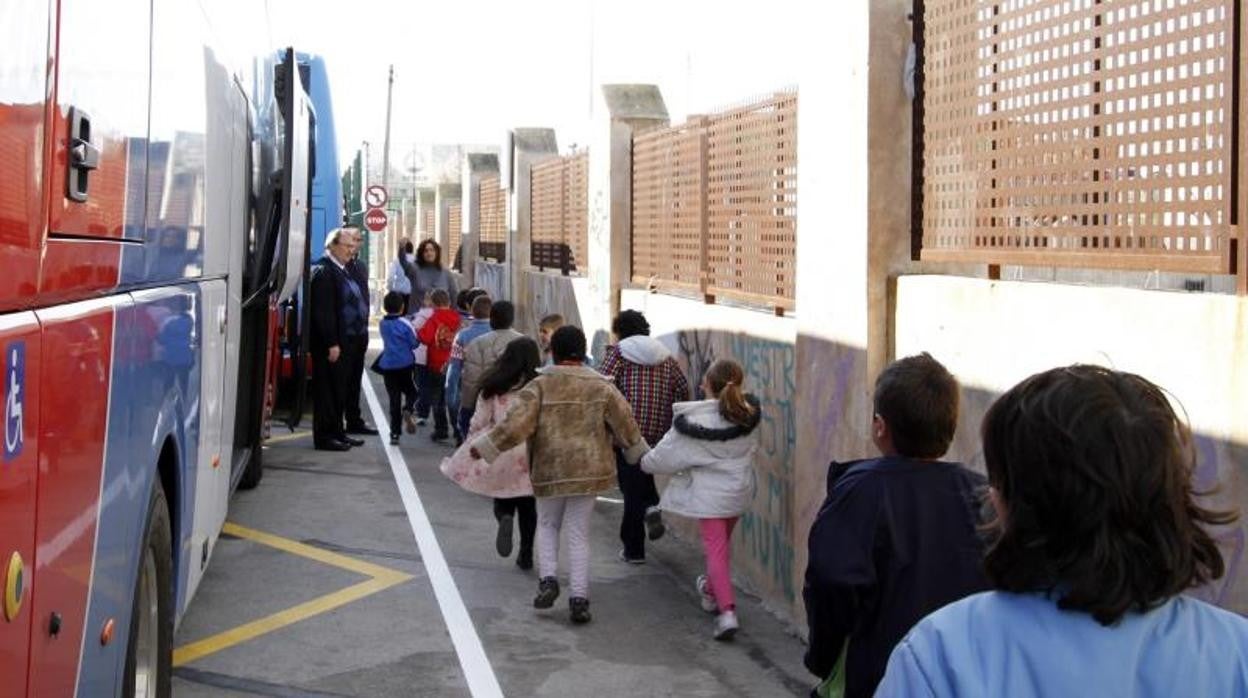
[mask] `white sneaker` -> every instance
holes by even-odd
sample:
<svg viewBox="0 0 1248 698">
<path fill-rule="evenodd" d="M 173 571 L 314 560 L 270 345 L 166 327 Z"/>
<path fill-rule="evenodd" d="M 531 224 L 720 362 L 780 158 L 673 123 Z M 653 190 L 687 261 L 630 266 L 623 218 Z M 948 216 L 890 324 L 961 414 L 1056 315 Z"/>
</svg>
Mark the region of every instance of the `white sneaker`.
<svg viewBox="0 0 1248 698">
<path fill-rule="evenodd" d="M 720 641 L 731 641 L 740 627 L 739 626 L 736 615 L 734 611 L 727 611 L 718 615 L 715 622 L 715 626 L 714 639 Z"/>
<path fill-rule="evenodd" d="M 713 614 L 718 612 L 717 604 L 709 586 L 709 582 L 706 575 L 699 575 L 696 579 L 695 586 L 700 596 L 701 607 L 705 612 Z"/>
</svg>

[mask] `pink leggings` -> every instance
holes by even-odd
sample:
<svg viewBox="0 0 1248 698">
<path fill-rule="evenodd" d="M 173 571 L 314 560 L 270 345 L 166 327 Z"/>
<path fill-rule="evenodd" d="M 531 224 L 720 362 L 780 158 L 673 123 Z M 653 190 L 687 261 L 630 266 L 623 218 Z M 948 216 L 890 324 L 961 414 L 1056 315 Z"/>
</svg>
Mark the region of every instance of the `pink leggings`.
<svg viewBox="0 0 1248 698">
<path fill-rule="evenodd" d="M 731 577 L 731 550 L 730 537 L 739 517 L 729 518 L 708 518 L 699 520 L 706 561 L 707 575 L 711 591 L 720 612 L 735 610 L 735 600 Z"/>
</svg>

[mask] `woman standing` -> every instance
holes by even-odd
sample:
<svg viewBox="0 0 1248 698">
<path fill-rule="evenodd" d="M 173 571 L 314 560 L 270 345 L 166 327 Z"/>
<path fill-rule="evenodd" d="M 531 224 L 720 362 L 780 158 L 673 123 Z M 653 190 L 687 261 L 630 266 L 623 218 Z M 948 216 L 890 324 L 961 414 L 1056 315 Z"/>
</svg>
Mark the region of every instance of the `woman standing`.
<svg viewBox="0 0 1248 698">
<path fill-rule="evenodd" d="M 410 269 L 409 276 L 412 294 L 419 299 L 425 298 L 434 290 L 441 289 L 446 291 L 451 299 L 457 299 L 458 289 L 454 276 L 449 270 L 443 267 L 441 256 L 442 249 L 433 239 L 425 239 L 416 250 L 415 266 Z"/>
<path fill-rule="evenodd" d="M 642 459 L 640 466 L 647 473 L 673 475 L 661 499 L 661 510 L 699 520 L 706 561 L 706 574 L 697 577 L 696 584 L 705 612 L 717 614 L 713 637 L 718 640 L 731 640 L 738 628 L 731 576 L 730 537 L 738 519 L 749 507 L 755 492 L 754 456 L 758 447 L 757 429 L 761 416 L 758 398 L 743 392 L 743 371 L 740 365 L 731 360 L 718 360 L 707 370 L 701 386 L 708 400 L 675 404 L 673 427 L 653 450 Z"/>
<path fill-rule="evenodd" d="M 415 258 L 413 242 L 405 238 L 399 241 L 399 246 L 396 258 L 391 265 L 388 276 L 388 290 L 399 294 L 403 297 L 404 307 L 402 314 L 411 314 L 413 309 L 411 304 L 412 290 L 411 278 L 415 275 Z"/>
<path fill-rule="evenodd" d="M 527 446 L 522 444 L 502 454 L 493 464 L 472 458 L 468 444 L 462 447 L 441 465 L 442 472 L 465 490 L 493 497 L 494 515 L 498 523 L 496 542 L 497 552 L 504 557 L 510 556 L 513 546 L 513 522 L 519 518 L 520 546 L 516 563 L 523 571 L 533 568 L 533 547 L 537 523 L 536 506 L 530 479 Z M 509 343 L 491 369 L 485 374 L 475 411 L 469 429 L 468 440 L 491 429 L 502 421 L 516 393 L 538 375 L 541 362 L 539 347 L 531 338 L 519 338 Z"/>
</svg>

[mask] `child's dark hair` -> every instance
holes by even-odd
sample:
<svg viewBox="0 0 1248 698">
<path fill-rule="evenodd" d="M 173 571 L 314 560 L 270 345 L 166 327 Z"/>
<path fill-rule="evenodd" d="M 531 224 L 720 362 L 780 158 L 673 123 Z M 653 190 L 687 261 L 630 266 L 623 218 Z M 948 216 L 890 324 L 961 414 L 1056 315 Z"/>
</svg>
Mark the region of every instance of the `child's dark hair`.
<svg viewBox="0 0 1248 698">
<path fill-rule="evenodd" d="M 478 287 L 474 287 L 461 291 L 457 298 L 457 306 L 460 310 L 470 313 L 475 302 L 479 298 L 483 296 L 488 296 L 488 292 Z"/>
<path fill-rule="evenodd" d="M 587 348 L 586 337 L 580 328 L 570 325 L 565 325 L 554 332 L 551 338 L 551 346 L 552 358 L 556 363 L 575 362 L 584 362 Z"/>
<path fill-rule="evenodd" d="M 444 289 L 439 288 L 434 290 L 430 293 L 430 301 L 434 307 L 443 308 L 449 307 L 450 303 L 450 299 L 449 292 Z"/>
<path fill-rule="evenodd" d="M 749 426 L 756 423 L 756 407 L 747 400 L 743 390 L 744 374 L 742 367 L 736 361 L 721 359 L 714 362 L 706 372 L 705 377 L 710 388 L 718 397 L 720 414 L 726 421 L 739 426 Z"/>
<path fill-rule="evenodd" d="M 613 320 L 612 331 L 620 341 L 633 336 L 649 336 L 651 331 L 649 323 L 641 312 L 633 310 L 624 310 Z"/>
<path fill-rule="evenodd" d="M 397 292 L 391 291 L 386 294 L 383 298 L 383 307 L 386 313 L 394 315 L 402 313 L 405 305 L 404 295 Z"/>
<path fill-rule="evenodd" d="M 509 301 L 501 300 L 493 304 L 489 315 L 490 321 L 490 326 L 492 330 L 504 330 L 511 329 L 514 323 L 515 313 L 515 306 Z"/>
<path fill-rule="evenodd" d="M 924 459 L 941 457 L 947 452 L 956 431 L 959 411 L 959 385 L 953 375 L 927 352 L 895 361 L 882 372 L 875 383 L 874 411 L 887 425 L 892 444 L 898 454 L 907 457 Z"/>
<path fill-rule="evenodd" d="M 1088 613 L 1104 626 L 1113 624 L 1129 611 L 1146 611 L 1191 588 L 1221 577 L 1226 569 L 1221 553 L 1204 526 L 1228 524 L 1237 519 L 1235 513 L 1210 511 L 1197 504 L 1192 484 L 1196 456 L 1191 434 L 1160 388 L 1140 376 L 1099 367 L 1078 365 L 1033 375 L 1003 395 L 991 406 L 982 424 L 983 449 L 990 482 L 1005 506 L 996 524 L 999 535 L 985 556 L 985 570 L 995 588 L 1016 592 L 1048 591 L 1057 595 L 1059 607 Z"/>
<path fill-rule="evenodd" d="M 535 341 L 526 337 L 521 337 L 510 342 L 498 359 L 482 378 L 481 397 L 488 399 L 506 394 L 523 386 L 537 376 L 541 363 L 540 349 Z"/>
</svg>

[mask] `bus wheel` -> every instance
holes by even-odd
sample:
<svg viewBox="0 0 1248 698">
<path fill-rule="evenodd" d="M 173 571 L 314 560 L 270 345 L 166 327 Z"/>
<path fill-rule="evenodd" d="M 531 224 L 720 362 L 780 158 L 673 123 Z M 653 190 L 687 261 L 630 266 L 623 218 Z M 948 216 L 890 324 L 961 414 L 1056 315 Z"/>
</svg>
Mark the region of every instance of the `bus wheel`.
<svg viewBox="0 0 1248 698">
<path fill-rule="evenodd" d="M 251 490 L 258 486 L 263 476 L 263 458 L 262 460 L 263 446 L 258 438 L 251 449 L 249 458 L 245 467 L 244 472 L 239 481 L 238 486 L 239 490 Z"/>
<path fill-rule="evenodd" d="M 166 498 L 158 477 L 154 477 L 134 596 L 125 671 L 123 694 L 127 698 L 169 698 L 171 691 L 173 616 L 172 539 L 169 511 Z"/>
</svg>

